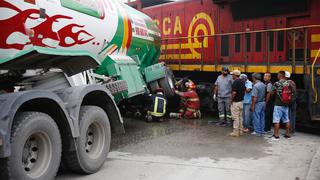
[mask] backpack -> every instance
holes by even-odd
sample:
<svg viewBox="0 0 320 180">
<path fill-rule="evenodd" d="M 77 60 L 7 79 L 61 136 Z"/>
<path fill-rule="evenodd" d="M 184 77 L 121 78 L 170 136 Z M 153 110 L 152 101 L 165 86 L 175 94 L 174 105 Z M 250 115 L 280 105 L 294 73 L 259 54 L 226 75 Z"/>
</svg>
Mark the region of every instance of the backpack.
<svg viewBox="0 0 320 180">
<path fill-rule="evenodd" d="M 289 83 L 285 83 L 282 90 L 280 98 L 282 102 L 282 103 L 287 104 L 291 103 L 293 99 L 293 96 L 292 89 Z"/>
</svg>

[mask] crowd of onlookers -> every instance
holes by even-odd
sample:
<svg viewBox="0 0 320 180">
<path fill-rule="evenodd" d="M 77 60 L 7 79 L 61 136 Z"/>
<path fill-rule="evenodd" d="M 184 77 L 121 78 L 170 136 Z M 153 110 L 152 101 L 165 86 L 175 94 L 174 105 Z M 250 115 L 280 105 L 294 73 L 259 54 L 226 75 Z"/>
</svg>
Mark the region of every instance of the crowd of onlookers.
<svg viewBox="0 0 320 180">
<path fill-rule="evenodd" d="M 291 134 L 295 133 L 296 96 L 296 85 L 290 78 L 291 74 L 286 71 L 280 71 L 277 76 L 278 81 L 271 83 L 271 73 L 253 73 L 250 78 L 245 74 L 241 74 L 240 70 L 229 71 L 228 67 L 222 67 L 222 73 L 215 82 L 213 99 L 218 102 L 219 120 L 218 125 L 223 126 L 233 126 L 233 132 L 230 133 L 230 136 L 237 137 L 243 135 L 243 133 L 250 133 L 258 136 L 262 136 L 265 134 L 271 133 L 272 125 L 274 125 L 274 130 L 272 136 L 273 140 L 278 140 L 279 136 L 280 122 L 284 123 L 286 128 L 285 138 L 290 138 Z"/>
</svg>

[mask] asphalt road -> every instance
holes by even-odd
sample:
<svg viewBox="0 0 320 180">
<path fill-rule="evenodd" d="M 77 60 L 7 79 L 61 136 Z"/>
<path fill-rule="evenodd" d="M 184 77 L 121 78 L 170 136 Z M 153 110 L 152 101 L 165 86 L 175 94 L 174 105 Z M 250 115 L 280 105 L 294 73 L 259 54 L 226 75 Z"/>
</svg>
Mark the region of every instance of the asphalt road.
<svg viewBox="0 0 320 180">
<path fill-rule="evenodd" d="M 208 125 L 207 121 L 211 118 L 205 118 L 202 120 L 191 121 L 185 120 L 168 120 L 163 123 L 146 123 L 140 120 L 126 119 L 126 134 L 114 136 L 112 142 L 112 149 L 108 156 L 108 159 L 100 171 L 91 175 L 78 175 L 66 172 L 59 175 L 57 179 L 74 180 L 72 179 L 83 180 L 87 179 L 94 180 L 194 180 L 230 180 L 305 180 L 320 180 L 320 136 L 301 133 L 298 133 L 290 139 L 281 138 L 280 141 L 273 142 L 268 136 L 262 137 L 257 137 L 253 135 L 247 134 L 239 138 L 233 138 L 226 135 L 231 131 L 231 127 L 219 127 L 215 125 Z"/>
</svg>

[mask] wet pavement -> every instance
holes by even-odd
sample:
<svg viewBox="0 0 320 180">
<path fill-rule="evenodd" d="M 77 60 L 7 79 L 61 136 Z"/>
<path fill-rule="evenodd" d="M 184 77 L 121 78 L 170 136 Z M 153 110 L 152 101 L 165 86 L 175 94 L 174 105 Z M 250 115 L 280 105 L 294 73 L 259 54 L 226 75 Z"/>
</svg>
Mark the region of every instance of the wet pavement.
<svg viewBox="0 0 320 180">
<path fill-rule="evenodd" d="M 205 118 L 202 120 L 168 120 L 162 123 L 147 123 L 141 120 L 133 119 L 125 119 L 126 134 L 113 136 L 111 152 L 109 153 L 108 160 L 100 171 L 95 174 L 87 176 L 66 173 L 59 175 L 57 179 L 92 179 L 96 180 L 109 179 L 123 180 L 130 179 L 162 179 L 182 180 L 189 179 L 239 179 L 266 180 L 270 179 L 293 180 L 302 180 L 306 179 L 313 180 L 320 180 L 320 174 L 319 164 L 320 160 L 320 136 L 312 135 L 302 133 L 298 133 L 290 139 L 281 138 L 281 140 L 276 142 L 271 141 L 268 136 L 262 137 L 257 137 L 253 135 L 247 134 L 239 138 L 233 138 L 226 135 L 232 130 L 231 127 L 219 127 L 207 122 L 213 118 Z"/>
<path fill-rule="evenodd" d="M 226 135 L 231 132 L 231 128 L 225 127 L 220 127 L 213 125 L 208 125 L 208 119 L 202 120 L 169 120 L 164 123 L 147 123 L 140 121 L 131 120 L 126 127 L 128 133 L 114 138 L 111 151 L 118 151 L 129 152 L 137 154 L 143 154 L 164 155 L 187 159 L 196 158 L 205 156 L 215 160 L 226 157 L 243 158 L 260 158 L 267 155 L 263 150 L 266 146 L 269 146 L 264 139 L 253 136 L 249 136 L 245 138 L 238 138 L 237 140 Z M 243 144 L 250 144 L 250 146 L 243 146 Z M 248 150 L 250 150 L 251 154 L 247 154 Z M 136 143 L 140 143 L 139 147 Z"/>
</svg>

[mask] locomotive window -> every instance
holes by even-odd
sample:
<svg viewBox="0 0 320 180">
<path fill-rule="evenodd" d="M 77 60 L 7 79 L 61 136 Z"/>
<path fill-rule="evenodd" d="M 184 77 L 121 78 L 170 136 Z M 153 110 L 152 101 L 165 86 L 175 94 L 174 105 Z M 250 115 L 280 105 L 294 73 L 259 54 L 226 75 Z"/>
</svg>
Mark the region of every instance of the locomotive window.
<svg viewBox="0 0 320 180">
<path fill-rule="evenodd" d="M 237 0 L 229 1 L 231 0 L 227 1 L 230 2 L 231 6 L 231 10 L 234 20 L 240 20 L 256 18 L 260 17 L 273 16 L 284 14 L 287 14 L 303 12 L 307 12 L 309 8 L 308 7 L 310 6 L 310 2 L 306 0 L 251 0 L 241 0 L 235 1 Z M 213 0 L 216 1 L 222 2 L 224 1 L 218 0 Z"/>
<path fill-rule="evenodd" d="M 104 16 L 103 6 L 101 6 L 100 1 L 101 0 L 61 0 L 61 4 L 62 6 L 79 12 L 95 17 L 99 18 L 103 18 Z"/>
<path fill-rule="evenodd" d="M 262 33 L 258 32 L 254 35 L 256 35 L 256 44 L 255 49 L 256 47 L 256 52 L 261 52 L 261 34 Z"/>
<path fill-rule="evenodd" d="M 284 32 L 283 31 L 279 31 L 277 34 L 277 50 L 279 51 L 283 51 L 284 49 Z"/>
<path fill-rule="evenodd" d="M 235 52 L 239 53 L 240 51 L 240 46 L 241 48 L 240 43 L 240 36 L 241 38 L 240 34 L 236 34 L 235 37 Z"/>
<path fill-rule="evenodd" d="M 225 35 L 223 36 L 221 36 L 221 56 L 228 56 L 229 54 L 229 36 Z"/>
<path fill-rule="evenodd" d="M 249 52 L 251 51 L 251 34 L 248 33 L 245 35 L 246 39 L 246 51 Z"/>
<path fill-rule="evenodd" d="M 274 47 L 274 32 L 268 32 L 269 38 L 269 51 L 273 51 Z"/>
</svg>

